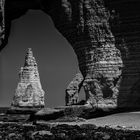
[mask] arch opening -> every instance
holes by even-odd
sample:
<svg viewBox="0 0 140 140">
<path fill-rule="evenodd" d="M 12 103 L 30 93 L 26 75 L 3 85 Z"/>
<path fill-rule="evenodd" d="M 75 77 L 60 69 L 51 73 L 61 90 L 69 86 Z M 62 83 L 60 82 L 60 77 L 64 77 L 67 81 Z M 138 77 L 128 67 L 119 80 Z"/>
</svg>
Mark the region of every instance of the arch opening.
<svg viewBox="0 0 140 140">
<path fill-rule="evenodd" d="M 3 80 L 3 88 L 2 92 L 3 94 L 1 99 L 4 100 L 7 105 L 11 104 L 11 101 L 14 94 L 14 91 L 17 85 L 18 79 L 18 73 L 21 66 L 23 66 L 25 53 L 27 48 L 32 48 L 34 53 L 34 57 L 36 58 L 38 64 L 41 82 L 42 86 L 46 93 L 46 106 L 52 107 L 65 104 L 65 89 L 68 83 L 70 78 L 71 80 L 73 75 L 78 71 L 77 59 L 72 48 L 66 40 L 55 28 L 49 16 L 42 11 L 34 10 L 29 10 L 27 14 L 17 19 L 12 21 L 11 33 L 9 37 L 9 42 L 6 48 L 1 53 L 4 72 L 3 73 L 3 78 L 7 80 Z M 9 88 L 6 88 L 8 84 Z M 7 101 L 7 96 L 9 98 Z"/>
</svg>

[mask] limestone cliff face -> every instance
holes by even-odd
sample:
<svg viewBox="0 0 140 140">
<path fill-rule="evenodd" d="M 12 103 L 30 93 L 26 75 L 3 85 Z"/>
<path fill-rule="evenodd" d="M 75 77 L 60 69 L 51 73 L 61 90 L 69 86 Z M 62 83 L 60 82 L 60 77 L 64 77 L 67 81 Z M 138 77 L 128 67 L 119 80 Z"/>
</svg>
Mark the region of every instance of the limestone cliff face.
<svg viewBox="0 0 140 140">
<path fill-rule="evenodd" d="M 140 45 L 139 41 L 140 35 L 140 22 L 139 18 L 140 12 L 139 5 L 140 7 L 140 1 L 138 0 L 125 0 L 113 1 L 109 0 L 109 2 L 107 5 L 111 15 L 110 20 L 110 22 L 111 28 L 116 40 L 116 46 L 120 51 L 122 55 L 122 59 L 124 65 L 122 73 L 122 79 L 120 85 L 119 95 L 118 100 L 118 105 L 121 107 L 126 107 L 139 108 L 140 106 L 140 92 L 139 88 L 140 76 Z"/>
<path fill-rule="evenodd" d="M 64 35 L 71 44 L 77 55 L 79 63 L 79 67 L 84 77 L 84 85 L 86 93 L 86 103 L 96 107 L 117 107 L 117 100 L 119 92 L 119 86 L 121 78 L 123 63 L 121 54 L 120 50 L 116 46 L 116 42 L 115 37 L 111 30 L 110 21 L 110 14 L 108 10 L 105 6 L 104 1 L 100 0 L 89 0 L 73 2 L 67 0 L 62 2 L 60 6 L 62 10 L 58 9 L 51 12 L 50 14 L 55 24 L 57 29 Z M 54 16 L 56 11 L 59 12 L 58 17 Z"/>
<path fill-rule="evenodd" d="M 68 41 L 72 46 L 77 56 L 79 63 L 79 67 L 84 79 L 83 84 L 86 94 L 86 103 L 99 108 L 116 108 L 117 106 L 124 107 L 140 107 L 139 81 L 140 77 L 140 67 L 139 63 L 140 57 L 139 50 L 140 22 L 139 18 L 140 12 L 139 8 L 140 6 L 140 1 L 138 0 L 71 0 L 32 0 L 28 0 L 28 2 L 24 0 L 7 0 L 1 14 L 3 20 L 5 16 L 5 22 L 1 22 L 1 27 L 5 25 L 5 37 L 3 42 L 0 48 L 3 48 L 8 38 L 8 32 L 10 28 L 11 19 L 12 20 L 21 16 L 29 9 L 41 9 L 46 13 L 51 16 L 55 26 L 58 30 Z M 5 1 L 0 0 L 3 4 Z"/>
<path fill-rule="evenodd" d="M 16 90 L 14 98 L 12 104 L 12 106 L 19 107 L 43 107 L 45 105 L 44 100 L 44 92 L 41 85 L 36 61 L 34 57 L 33 56 L 32 50 L 29 48 L 25 58 L 25 62 L 24 67 L 21 67 L 21 69 L 19 73 L 19 81 Z"/>
</svg>

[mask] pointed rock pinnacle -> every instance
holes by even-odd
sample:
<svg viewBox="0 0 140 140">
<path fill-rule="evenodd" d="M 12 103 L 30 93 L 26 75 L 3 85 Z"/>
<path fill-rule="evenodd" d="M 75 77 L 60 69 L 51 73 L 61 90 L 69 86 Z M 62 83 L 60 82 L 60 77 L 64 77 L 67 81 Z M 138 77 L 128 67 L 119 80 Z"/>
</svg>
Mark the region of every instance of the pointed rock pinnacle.
<svg viewBox="0 0 140 140">
<path fill-rule="evenodd" d="M 33 57 L 33 53 L 31 48 L 28 48 L 27 54 L 26 54 L 25 58 L 25 62 L 24 67 L 27 66 L 37 66 L 37 64 L 35 58 Z"/>
<path fill-rule="evenodd" d="M 33 57 L 33 53 L 31 48 L 28 48 L 28 50 L 26 54 L 25 59 L 24 67 L 21 67 L 21 69 L 19 73 L 19 80 L 15 93 L 12 104 L 12 106 L 17 107 L 43 107 L 45 106 L 44 99 L 44 92 L 42 88 L 39 75 L 38 70 L 37 64 L 35 58 Z"/>
</svg>

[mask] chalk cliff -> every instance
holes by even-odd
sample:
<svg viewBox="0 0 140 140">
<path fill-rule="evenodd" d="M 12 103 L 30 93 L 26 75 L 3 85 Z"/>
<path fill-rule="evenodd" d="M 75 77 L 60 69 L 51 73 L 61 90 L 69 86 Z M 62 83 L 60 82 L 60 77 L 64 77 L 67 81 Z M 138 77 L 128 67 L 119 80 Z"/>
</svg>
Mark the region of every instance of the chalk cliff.
<svg viewBox="0 0 140 140">
<path fill-rule="evenodd" d="M 100 108 L 106 108 L 127 107 L 140 108 L 139 80 L 140 82 L 140 40 L 140 15 L 140 1 L 138 0 L 78 0 L 74 1 L 70 0 L 29 0 L 28 2 L 24 0 L 7 0 L 4 5 L 4 0 L 0 0 L 1 4 L 1 11 L 0 15 L 2 20 L 0 21 L 1 32 L 4 36 L 0 38 L 2 42 L 1 49 L 4 47 L 7 42 L 11 23 L 12 20 L 21 16 L 26 13 L 28 9 L 38 9 L 42 10 L 51 17 L 53 21 L 55 26 L 58 30 L 68 41 L 72 46 L 77 56 L 80 70 L 83 76 L 84 81 L 83 83 L 85 88 L 86 96 L 86 103 L 95 107 Z"/>
</svg>

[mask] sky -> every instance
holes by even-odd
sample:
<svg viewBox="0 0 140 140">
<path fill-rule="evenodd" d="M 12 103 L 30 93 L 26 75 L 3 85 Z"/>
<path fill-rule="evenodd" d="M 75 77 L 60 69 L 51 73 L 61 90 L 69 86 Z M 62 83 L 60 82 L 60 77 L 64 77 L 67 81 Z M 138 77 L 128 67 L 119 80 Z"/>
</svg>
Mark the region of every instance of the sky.
<svg viewBox="0 0 140 140">
<path fill-rule="evenodd" d="M 1 72 L 0 79 L 0 107 L 6 106 L 10 106 L 17 86 L 18 80 L 18 73 L 20 69 L 24 64 L 25 55 L 28 48 L 32 48 L 34 56 L 38 64 L 39 73 L 42 86 L 45 93 L 45 101 L 46 107 L 54 107 L 58 106 L 65 105 L 65 90 L 68 85 L 78 71 L 79 71 L 78 66 L 77 58 L 71 46 L 63 36 L 56 30 L 50 17 L 46 14 L 41 11 L 37 11 L 29 10 L 27 14 L 17 19 L 12 21 L 11 34 L 10 32 L 9 41 L 7 45 L 0 53 L 0 74 Z M 82 92 L 80 96 L 82 99 Z"/>
</svg>

